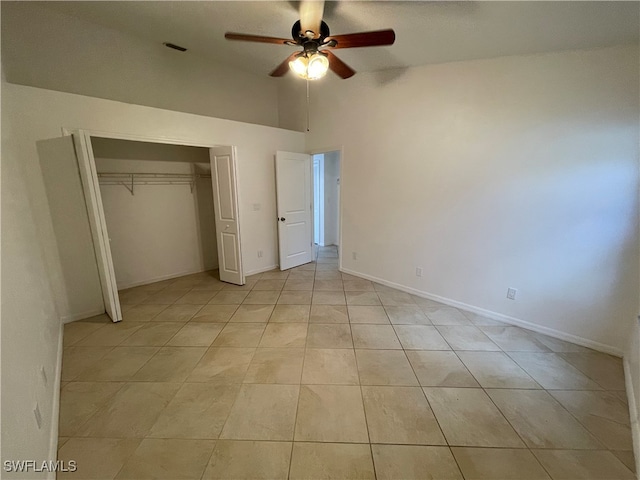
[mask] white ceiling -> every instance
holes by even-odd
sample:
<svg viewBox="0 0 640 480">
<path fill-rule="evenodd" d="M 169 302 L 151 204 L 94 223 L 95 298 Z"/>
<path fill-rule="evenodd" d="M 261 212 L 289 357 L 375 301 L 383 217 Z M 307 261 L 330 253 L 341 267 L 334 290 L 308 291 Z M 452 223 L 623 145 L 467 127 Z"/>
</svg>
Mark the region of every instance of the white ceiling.
<svg viewBox="0 0 640 480">
<path fill-rule="evenodd" d="M 334 34 L 340 34 L 391 28 L 396 31 L 396 43 L 392 46 L 335 51 L 340 57 L 358 71 L 372 71 L 454 61 L 574 49 L 601 47 L 638 42 L 640 27 L 640 2 L 565 2 L 525 1 L 505 2 L 343 1 L 326 3 L 324 19 Z M 68 2 L 40 2 L 45 7 L 156 42 L 171 42 L 190 49 L 183 55 L 195 55 L 235 66 L 254 73 L 265 75 L 293 51 L 293 47 L 226 41 L 223 33 L 230 31 L 289 38 L 292 24 L 298 19 L 295 1 L 72 1 Z"/>
</svg>

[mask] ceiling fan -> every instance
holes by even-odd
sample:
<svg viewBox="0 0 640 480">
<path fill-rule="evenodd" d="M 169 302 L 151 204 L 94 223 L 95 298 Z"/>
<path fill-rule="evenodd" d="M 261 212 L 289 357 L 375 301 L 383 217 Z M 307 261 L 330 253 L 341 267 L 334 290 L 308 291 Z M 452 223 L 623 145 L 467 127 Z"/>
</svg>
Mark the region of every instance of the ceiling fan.
<svg viewBox="0 0 640 480">
<path fill-rule="evenodd" d="M 324 8 L 324 1 L 307 0 L 300 2 L 300 18 L 292 27 L 292 40 L 288 39 L 228 32 L 224 35 L 226 39 L 252 42 L 278 44 L 302 47 L 302 51 L 294 52 L 269 74 L 274 77 L 282 77 L 290 69 L 303 78 L 309 80 L 314 80 L 324 77 L 329 68 L 343 79 L 353 76 L 356 72 L 333 53 L 331 49 L 392 45 L 395 40 L 395 32 L 391 29 L 340 35 L 331 35 L 328 25 L 322 20 Z"/>
</svg>

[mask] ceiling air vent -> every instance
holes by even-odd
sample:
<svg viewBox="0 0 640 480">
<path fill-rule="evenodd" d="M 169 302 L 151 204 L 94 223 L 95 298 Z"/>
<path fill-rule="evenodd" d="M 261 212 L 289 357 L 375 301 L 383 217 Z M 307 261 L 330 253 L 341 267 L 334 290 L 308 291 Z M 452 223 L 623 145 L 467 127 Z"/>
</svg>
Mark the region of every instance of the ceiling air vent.
<svg viewBox="0 0 640 480">
<path fill-rule="evenodd" d="M 163 45 L 169 48 L 183 52 L 187 51 L 187 48 L 182 47 L 178 45 L 168 42 L 164 42 Z"/>
</svg>

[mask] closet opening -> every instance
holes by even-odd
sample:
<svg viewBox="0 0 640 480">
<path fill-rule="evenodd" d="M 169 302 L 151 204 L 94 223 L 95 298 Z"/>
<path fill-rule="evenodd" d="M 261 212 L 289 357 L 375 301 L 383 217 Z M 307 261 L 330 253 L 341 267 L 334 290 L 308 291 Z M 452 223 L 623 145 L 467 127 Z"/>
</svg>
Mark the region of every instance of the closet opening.
<svg viewBox="0 0 640 480">
<path fill-rule="evenodd" d="M 236 147 L 170 139 L 63 129 L 64 136 L 37 141 L 38 155 L 61 266 L 62 280 L 56 283 L 56 297 L 64 323 L 105 313 L 115 322 L 123 320 L 119 291 L 184 276 L 199 275 L 202 282 L 244 285 L 238 194 Z"/>
<path fill-rule="evenodd" d="M 116 282 L 118 291 L 188 275 L 204 273 L 203 280 L 207 276 L 219 279 L 217 241 L 209 148 L 98 137 L 91 136 L 91 143 L 109 240 Z"/>
</svg>

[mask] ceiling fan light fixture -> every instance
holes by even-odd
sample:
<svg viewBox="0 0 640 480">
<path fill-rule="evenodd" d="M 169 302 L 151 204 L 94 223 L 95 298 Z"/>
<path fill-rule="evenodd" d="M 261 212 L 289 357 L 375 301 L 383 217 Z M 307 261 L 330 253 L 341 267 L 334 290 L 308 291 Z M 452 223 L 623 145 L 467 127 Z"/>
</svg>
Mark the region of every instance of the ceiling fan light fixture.
<svg viewBox="0 0 640 480">
<path fill-rule="evenodd" d="M 291 70 L 299 76 L 305 78 L 307 73 L 308 63 L 308 59 L 304 56 L 299 56 L 294 60 L 288 63 Z"/>
<path fill-rule="evenodd" d="M 307 70 L 307 75 L 310 80 L 320 79 L 325 76 L 328 70 L 329 66 L 329 62 L 326 56 L 319 53 L 315 53 L 309 58 L 309 62 Z"/>
<path fill-rule="evenodd" d="M 329 67 L 329 62 L 326 56 L 316 52 L 307 57 L 306 55 L 299 56 L 294 60 L 289 63 L 290 69 L 300 77 L 307 80 L 316 80 L 325 76 Z"/>
</svg>

